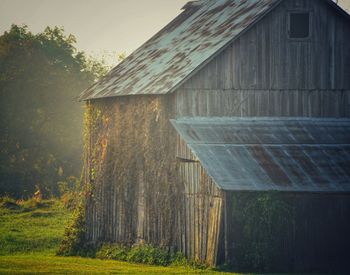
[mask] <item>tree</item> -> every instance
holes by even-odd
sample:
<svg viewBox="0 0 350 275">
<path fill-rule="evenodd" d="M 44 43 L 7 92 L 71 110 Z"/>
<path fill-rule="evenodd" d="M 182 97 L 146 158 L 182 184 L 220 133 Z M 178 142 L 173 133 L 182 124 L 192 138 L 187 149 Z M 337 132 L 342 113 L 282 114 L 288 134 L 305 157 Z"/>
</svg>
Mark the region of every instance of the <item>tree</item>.
<svg viewBox="0 0 350 275">
<path fill-rule="evenodd" d="M 8 193 L 16 196 L 31 194 L 38 187 L 44 192 L 56 193 L 57 189 L 57 183 L 72 175 L 79 176 L 81 168 L 82 138 L 82 104 L 77 102 L 76 97 L 102 75 L 106 73 L 108 68 L 103 64 L 87 58 L 83 52 L 78 52 L 75 46 L 76 40 L 73 35 L 65 35 L 62 27 L 47 28 L 39 34 L 32 34 L 26 26 L 12 25 L 9 31 L 0 36 L 0 193 Z"/>
</svg>

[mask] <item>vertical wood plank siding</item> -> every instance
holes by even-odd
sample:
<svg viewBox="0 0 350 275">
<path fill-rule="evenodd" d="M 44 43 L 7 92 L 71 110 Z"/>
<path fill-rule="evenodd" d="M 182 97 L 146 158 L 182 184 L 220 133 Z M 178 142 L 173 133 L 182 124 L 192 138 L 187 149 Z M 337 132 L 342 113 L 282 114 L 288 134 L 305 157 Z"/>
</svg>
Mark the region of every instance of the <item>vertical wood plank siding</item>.
<svg viewBox="0 0 350 275">
<path fill-rule="evenodd" d="M 350 90 L 350 33 L 349 22 L 329 7 L 326 1 L 312 0 L 302 1 L 286 0 L 233 43 L 184 84 L 184 88 L 219 90 L 225 89 L 246 90 L 328 90 Z M 288 39 L 288 12 L 293 10 L 305 10 L 310 11 L 311 21 L 311 34 L 310 38 L 303 40 Z"/>
<path fill-rule="evenodd" d="M 176 157 L 184 160 L 193 161 L 197 161 L 197 159 L 196 157 L 188 147 L 186 144 L 186 143 L 177 133 L 176 138 Z"/>
<path fill-rule="evenodd" d="M 307 117 L 350 117 L 350 91 L 340 90 L 271 90 L 267 91 L 263 90 L 220 90 L 198 89 L 179 89 L 176 93 L 176 111 L 177 117 L 196 116 L 236 116 L 240 117 L 257 116 L 291 116 L 298 117 L 302 116 Z"/>
<path fill-rule="evenodd" d="M 114 242 L 128 244 L 138 242 L 144 242 L 161 246 L 176 247 L 176 239 L 177 226 L 175 217 L 177 209 L 182 203 L 182 183 L 176 180 L 176 146 L 175 131 L 169 122 L 172 106 L 169 106 L 169 98 L 162 96 L 146 96 L 144 97 L 128 97 L 104 100 L 94 101 L 92 106 L 101 112 L 101 124 L 106 122 L 108 126 L 91 129 L 90 136 L 90 147 L 86 163 L 90 170 L 86 181 L 92 185 L 92 192 L 87 199 L 87 239 L 92 242 Z M 105 143 L 104 147 L 100 145 L 103 141 Z"/>
<path fill-rule="evenodd" d="M 162 96 L 155 96 L 142 98 L 128 97 L 123 98 L 95 101 L 93 107 L 101 111 L 101 117 L 109 117 L 111 124 L 105 129 L 97 128 L 90 132 L 90 148 L 86 162 L 91 171 L 88 174 L 87 181 L 93 184 L 93 192 L 87 199 L 87 240 L 94 243 L 108 242 L 127 244 L 143 242 L 178 250 L 183 252 L 188 258 L 214 265 L 216 261 L 221 221 L 222 205 L 222 194 L 183 141 L 176 134 L 169 121 L 172 107 L 168 105 L 175 100 Z M 106 156 L 102 158 L 100 142 L 107 139 Z M 93 168 L 97 174 L 96 179 L 91 178 Z M 195 162 L 185 162 L 181 160 L 191 160 Z M 92 157 L 97 151 L 96 160 Z"/>
<path fill-rule="evenodd" d="M 296 116 L 319 117 L 350 117 L 350 33 L 349 22 L 340 16 L 323 1 L 314 0 L 302 1 L 286 0 L 279 6 L 217 56 L 176 91 L 176 117 L 191 116 Z M 305 40 L 294 40 L 288 38 L 288 12 L 304 10 L 310 11 L 311 17 L 311 37 Z"/>
<path fill-rule="evenodd" d="M 222 218 L 223 194 L 217 187 L 211 178 L 204 169 L 199 162 L 186 162 L 179 160 L 179 176 L 184 185 L 184 202 L 186 217 L 184 227 L 185 232 L 182 250 L 188 257 L 200 262 L 204 262 L 210 265 L 215 265 L 217 261 L 217 252 L 219 244 L 219 237 Z M 177 152 L 184 152 L 180 159 L 185 159 L 188 152 L 185 146 L 187 147 L 184 142 L 179 142 Z M 190 160 L 196 159 L 193 154 L 189 154 Z"/>
<path fill-rule="evenodd" d="M 176 93 L 176 117 L 187 116 L 298 116 L 321 117 L 350 117 L 350 31 L 349 24 L 344 18 L 340 16 L 323 1 L 314 0 L 304 1 L 298 1 L 286 0 L 279 6 L 233 43 L 178 89 Z M 288 38 L 288 11 L 305 10 L 310 11 L 311 17 L 311 38 L 304 40 L 294 40 Z"/>
</svg>

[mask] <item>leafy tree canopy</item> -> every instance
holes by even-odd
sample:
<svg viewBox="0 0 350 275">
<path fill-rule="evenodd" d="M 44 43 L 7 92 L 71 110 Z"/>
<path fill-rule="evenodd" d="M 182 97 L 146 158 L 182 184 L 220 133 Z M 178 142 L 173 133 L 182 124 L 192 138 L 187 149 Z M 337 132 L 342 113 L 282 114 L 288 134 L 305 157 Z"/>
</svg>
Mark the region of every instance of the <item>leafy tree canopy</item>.
<svg viewBox="0 0 350 275">
<path fill-rule="evenodd" d="M 104 63 L 95 61 L 76 49 L 76 38 L 72 35 L 66 35 L 63 28 L 56 27 L 52 28 L 48 27 L 42 32 L 37 34 L 31 33 L 26 26 L 14 25 L 0 37 L 0 193 L 6 193 L 19 196 L 32 194 L 35 188 L 39 188 L 44 192 L 57 193 L 57 183 L 72 175 L 79 176 L 81 168 L 82 138 L 82 104 L 76 101 L 76 96 L 109 70 Z"/>
</svg>

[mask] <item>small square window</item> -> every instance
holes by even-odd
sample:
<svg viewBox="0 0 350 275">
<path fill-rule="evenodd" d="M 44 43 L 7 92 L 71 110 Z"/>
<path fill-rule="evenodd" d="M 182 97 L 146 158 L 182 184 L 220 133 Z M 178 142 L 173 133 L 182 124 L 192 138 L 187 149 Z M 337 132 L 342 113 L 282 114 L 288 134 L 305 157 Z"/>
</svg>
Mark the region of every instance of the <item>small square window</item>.
<svg viewBox="0 0 350 275">
<path fill-rule="evenodd" d="M 310 34 L 310 16 L 309 12 L 292 12 L 290 13 L 289 14 L 289 38 L 293 38 L 298 39 L 308 38 Z"/>
</svg>

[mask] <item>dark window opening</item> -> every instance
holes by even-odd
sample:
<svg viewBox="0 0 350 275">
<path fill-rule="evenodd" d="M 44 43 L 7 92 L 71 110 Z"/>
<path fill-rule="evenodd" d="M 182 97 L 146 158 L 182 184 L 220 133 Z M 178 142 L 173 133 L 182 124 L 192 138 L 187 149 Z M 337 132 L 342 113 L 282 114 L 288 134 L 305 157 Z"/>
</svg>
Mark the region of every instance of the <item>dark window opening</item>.
<svg viewBox="0 0 350 275">
<path fill-rule="evenodd" d="M 308 12 L 294 12 L 289 14 L 289 37 L 292 38 L 296 38 L 300 39 L 304 38 L 308 38 L 310 34 L 310 16 Z"/>
</svg>

